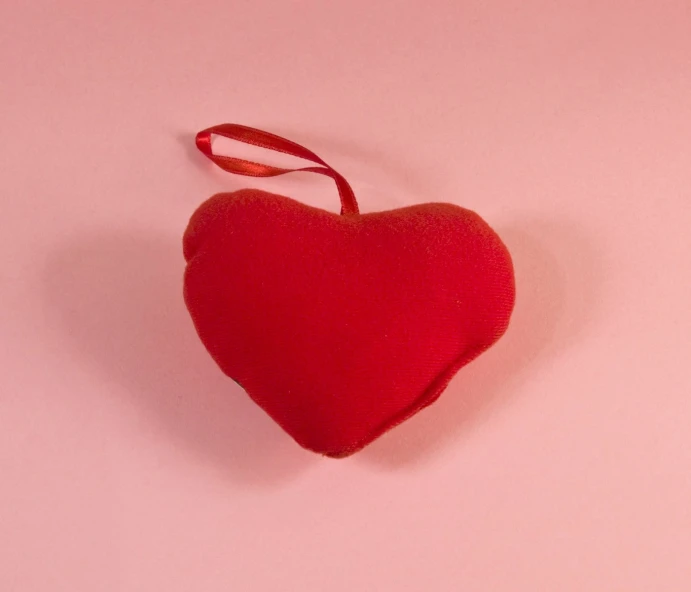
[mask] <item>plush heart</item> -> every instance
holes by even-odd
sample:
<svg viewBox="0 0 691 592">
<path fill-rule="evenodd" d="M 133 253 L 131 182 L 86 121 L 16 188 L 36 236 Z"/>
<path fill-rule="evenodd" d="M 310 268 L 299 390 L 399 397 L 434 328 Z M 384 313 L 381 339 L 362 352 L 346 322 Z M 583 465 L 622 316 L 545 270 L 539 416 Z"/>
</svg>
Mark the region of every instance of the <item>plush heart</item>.
<svg viewBox="0 0 691 592">
<path fill-rule="evenodd" d="M 254 400 L 303 447 L 333 457 L 346 457 L 436 400 L 457 371 L 496 342 L 506 330 L 514 303 L 514 278 L 510 255 L 495 232 L 474 212 L 446 203 L 423 204 L 386 212 L 334 214 L 278 195 L 250 189 L 213 196 L 194 213 L 184 236 L 185 275 L 183 295 L 200 338 L 222 371 L 239 383 Z"/>
</svg>

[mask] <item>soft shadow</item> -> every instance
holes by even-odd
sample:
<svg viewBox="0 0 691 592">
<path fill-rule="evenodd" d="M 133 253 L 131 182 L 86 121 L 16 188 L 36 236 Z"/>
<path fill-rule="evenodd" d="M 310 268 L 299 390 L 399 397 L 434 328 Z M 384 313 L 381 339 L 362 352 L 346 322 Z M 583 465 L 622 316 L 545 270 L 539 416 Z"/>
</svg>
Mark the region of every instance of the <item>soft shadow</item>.
<svg viewBox="0 0 691 592">
<path fill-rule="evenodd" d="M 303 450 L 272 421 L 233 381 L 222 374 L 205 351 L 195 332 L 182 300 L 182 277 L 184 269 L 180 239 L 142 231 L 125 231 L 118 233 L 109 230 L 76 240 L 56 251 L 48 263 L 45 273 L 45 293 L 49 307 L 62 319 L 66 339 L 72 339 L 82 351 L 85 363 L 94 366 L 106 379 L 121 383 L 124 392 L 162 428 L 171 445 L 195 453 L 201 462 L 210 462 L 233 478 L 256 486 L 272 486 L 291 479 L 313 463 L 313 455 Z"/>
<path fill-rule="evenodd" d="M 398 468 L 422 461 L 469 432 L 484 421 L 491 420 L 492 412 L 501 408 L 524 381 L 541 369 L 549 359 L 560 354 L 580 339 L 597 314 L 597 303 L 601 280 L 598 260 L 594 246 L 580 230 L 570 225 L 547 221 L 533 221 L 511 227 L 497 229 L 512 254 L 516 273 L 517 303 L 509 329 L 503 338 L 491 349 L 459 372 L 437 402 L 374 442 L 360 454 L 361 460 L 390 468 Z"/>
</svg>

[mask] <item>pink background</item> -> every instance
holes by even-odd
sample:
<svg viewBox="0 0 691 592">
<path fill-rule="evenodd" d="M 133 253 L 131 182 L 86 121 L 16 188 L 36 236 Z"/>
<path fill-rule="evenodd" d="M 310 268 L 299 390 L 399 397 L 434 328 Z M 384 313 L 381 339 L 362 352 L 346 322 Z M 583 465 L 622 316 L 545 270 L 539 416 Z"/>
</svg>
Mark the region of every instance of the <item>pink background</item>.
<svg viewBox="0 0 691 592">
<path fill-rule="evenodd" d="M 419 1 L 119 0 L 2 1 L 0 8 L 0 196 L 2 209 L 0 319 L 0 590 L 7 591 L 533 591 L 685 591 L 691 589 L 691 9 L 689 0 Z M 213 192 L 255 185 L 337 211 L 338 197 L 330 180 L 302 174 L 263 182 L 224 175 L 196 154 L 191 140 L 197 129 L 227 120 L 289 136 L 315 150 L 351 181 L 364 212 L 441 199 L 477 210 L 501 233 L 515 256 L 519 296 L 513 324 L 502 343 L 458 375 L 440 402 L 350 460 L 326 460 L 299 449 L 209 359 L 194 332 L 181 298 L 181 234 L 193 209 Z"/>
</svg>

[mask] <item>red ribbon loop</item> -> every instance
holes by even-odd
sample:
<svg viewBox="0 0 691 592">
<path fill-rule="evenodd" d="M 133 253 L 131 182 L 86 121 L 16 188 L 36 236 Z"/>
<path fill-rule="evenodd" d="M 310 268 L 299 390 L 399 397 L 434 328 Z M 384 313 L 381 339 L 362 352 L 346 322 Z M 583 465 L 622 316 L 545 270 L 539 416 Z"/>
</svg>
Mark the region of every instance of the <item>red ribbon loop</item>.
<svg viewBox="0 0 691 592">
<path fill-rule="evenodd" d="M 220 124 L 201 131 L 196 135 L 196 146 L 200 151 L 218 166 L 224 170 L 235 174 L 258 177 L 271 177 L 293 172 L 304 171 L 318 173 L 332 178 L 336 182 L 341 202 L 341 214 L 359 214 L 359 208 L 353 191 L 347 181 L 318 156 L 309 150 L 291 141 L 273 134 L 249 127 L 236 124 Z M 213 154 L 211 139 L 212 135 L 219 135 L 234 140 L 309 160 L 322 166 L 291 169 L 280 168 L 232 157 Z"/>
</svg>

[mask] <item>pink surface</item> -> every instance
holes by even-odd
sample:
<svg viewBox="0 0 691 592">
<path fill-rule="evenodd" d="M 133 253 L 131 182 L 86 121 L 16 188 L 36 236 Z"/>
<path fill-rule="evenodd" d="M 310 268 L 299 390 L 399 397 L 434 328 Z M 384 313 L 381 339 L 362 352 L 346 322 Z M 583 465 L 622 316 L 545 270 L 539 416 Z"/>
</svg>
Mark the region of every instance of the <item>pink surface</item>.
<svg viewBox="0 0 691 592">
<path fill-rule="evenodd" d="M 422 2 L 136 1 L 3 1 L 0 10 L 0 170 L 3 230 L 0 323 L 0 590 L 6 591 L 441 591 L 685 591 L 691 589 L 691 8 L 688 0 Z M 191 134 L 205 126 L 230 120 L 284 134 L 316 151 L 351 181 L 364 212 L 432 200 L 447 200 L 477 210 L 502 234 L 514 254 L 519 292 L 514 322 L 502 343 L 458 375 L 440 402 L 351 460 L 324 460 L 300 449 L 216 369 L 195 335 L 181 298 L 181 234 L 193 209 L 213 192 L 251 185 L 282 192 L 335 211 L 339 201 L 330 180 L 304 175 L 259 182 L 224 175 L 194 153 Z"/>
</svg>

